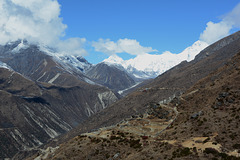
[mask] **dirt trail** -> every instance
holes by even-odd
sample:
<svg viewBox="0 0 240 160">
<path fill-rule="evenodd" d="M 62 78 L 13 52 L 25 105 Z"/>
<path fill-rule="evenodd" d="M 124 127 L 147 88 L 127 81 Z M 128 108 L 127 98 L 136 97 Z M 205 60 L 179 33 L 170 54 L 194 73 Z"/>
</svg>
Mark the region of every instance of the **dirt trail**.
<svg viewBox="0 0 240 160">
<path fill-rule="evenodd" d="M 172 125 L 172 124 L 176 119 L 178 115 L 178 112 L 176 107 L 173 108 L 167 105 L 162 104 L 158 107 L 165 111 L 168 111 L 169 115 L 168 116 L 172 118 L 170 119 L 164 119 L 166 118 L 161 119 L 156 116 L 158 115 L 153 116 L 146 113 L 141 117 L 134 118 L 130 118 L 116 125 L 102 128 L 95 132 L 88 133 L 85 135 L 100 137 L 105 137 L 109 134 L 110 130 L 114 128 L 120 131 L 132 133 L 138 136 L 144 136 L 153 137 L 153 138 L 158 136 L 162 133 L 169 127 Z"/>
<path fill-rule="evenodd" d="M 165 107 L 169 109 L 171 109 L 175 112 L 176 116 L 172 119 L 171 119 L 169 124 L 163 129 L 156 134 L 155 137 L 159 136 L 162 132 L 164 132 L 167 128 L 171 126 L 176 119 L 179 113 L 177 109 L 177 107 L 175 107 L 173 108 L 166 105 L 162 105 Z"/>
</svg>

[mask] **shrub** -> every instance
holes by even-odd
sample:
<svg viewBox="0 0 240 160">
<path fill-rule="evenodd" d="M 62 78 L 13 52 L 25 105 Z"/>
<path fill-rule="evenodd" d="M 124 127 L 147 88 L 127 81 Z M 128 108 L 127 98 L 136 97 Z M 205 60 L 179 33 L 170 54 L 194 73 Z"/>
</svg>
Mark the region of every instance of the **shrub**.
<svg viewBox="0 0 240 160">
<path fill-rule="evenodd" d="M 219 156 L 223 158 L 223 159 L 227 159 L 228 157 L 229 156 L 225 153 L 219 153 Z"/>
<path fill-rule="evenodd" d="M 203 141 L 203 143 L 207 143 L 210 139 L 209 136 L 207 139 Z"/>
<path fill-rule="evenodd" d="M 114 140 L 121 139 L 121 138 L 116 136 L 112 136 L 111 135 L 110 140 Z"/>
<path fill-rule="evenodd" d="M 130 147 L 134 148 L 137 149 L 135 148 L 140 148 L 141 146 L 140 139 L 136 139 L 138 140 L 130 140 Z"/>
<path fill-rule="evenodd" d="M 116 133 L 122 137 L 125 137 L 125 134 L 122 132 L 119 131 Z"/>
<path fill-rule="evenodd" d="M 234 144 L 233 147 L 235 149 L 240 149 L 240 144 Z"/>
<path fill-rule="evenodd" d="M 235 139 L 236 135 L 232 134 L 229 136 L 233 141 Z"/>
<path fill-rule="evenodd" d="M 172 158 L 180 157 L 184 157 L 192 154 L 192 151 L 191 153 L 190 148 L 186 148 L 188 147 L 184 148 L 180 148 L 173 152 L 172 154 Z"/>
<path fill-rule="evenodd" d="M 190 151 L 190 148 L 185 148 L 181 150 L 180 155 L 185 156 L 189 155 L 193 152 Z"/>
<path fill-rule="evenodd" d="M 92 143 L 96 143 L 96 144 L 100 142 L 101 142 L 101 140 L 97 138 L 92 138 L 91 141 Z"/>
<path fill-rule="evenodd" d="M 105 155 L 106 159 L 110 158 L 110 155 L 108 153 Z"/>
<path fill-rule="evenodd" d="M 215 155 L 219 153 L 216 149 L 212 148 L 206 148 L 203 152 L 207 154 L 211 154 Z"/>
</svg>

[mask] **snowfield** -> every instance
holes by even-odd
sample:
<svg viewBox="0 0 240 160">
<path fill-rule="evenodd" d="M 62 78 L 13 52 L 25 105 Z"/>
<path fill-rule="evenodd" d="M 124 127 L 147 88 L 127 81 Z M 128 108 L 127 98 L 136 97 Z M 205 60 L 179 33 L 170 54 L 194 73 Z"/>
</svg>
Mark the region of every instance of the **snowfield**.
<svg viewBox="0 0 240 160">
<path fill-rule="evenodd" d="M 145 54 L 139 55 L 132 59 L 126 60 L 125 61 L 121 58 L 116 55 L 113 55 L 103 61 L 105 63 L 109 65 L 114 65 L 118 67 L 119 68 L 123 68 L 129 73 L 133 75 L 137 78 L 145 79 L 154 78 L 168 70 L 183 61 L 189 61 L 193 60 L 198 53 L 208 46 L 208 44 L 204 42 L 200 41 L 196 41 L 193 45 L 187 48 L 182 52 L 178 54 L 174 54 L 170 52 L 163 52 L 165 53 L 159 55 Z"/>
</svg>

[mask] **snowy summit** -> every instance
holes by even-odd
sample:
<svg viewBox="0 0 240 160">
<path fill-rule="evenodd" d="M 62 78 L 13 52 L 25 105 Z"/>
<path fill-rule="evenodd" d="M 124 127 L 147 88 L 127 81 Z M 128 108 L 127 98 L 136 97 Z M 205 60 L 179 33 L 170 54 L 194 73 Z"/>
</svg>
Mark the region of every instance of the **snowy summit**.
<svg viewBox="0 0 240 160">
<path fill-rule="evenodd" d="M 132 59 L 126 60 L 125 61 L 121 58 L 116 55 L 113 55 L 103 61 L 105 63 L 109 65 L 114 65 L 118 67 L 119 68 L 123 68 L 129 73 L 133 75 L 137 78 L 146 79 L 150 78 L 154 78 L 168 70 L 183 61 L 189 61 L 193 60 L 198 53 L 209 45 L 205 42 L 201 41 L 196 41 L 193 45 L 187 48 L 182 52 L 179 54 L 174 54 L 170 52 L 164 52 L 163 54 L 159 55 L 145 54 L 139 55 Z"/>
</svg>

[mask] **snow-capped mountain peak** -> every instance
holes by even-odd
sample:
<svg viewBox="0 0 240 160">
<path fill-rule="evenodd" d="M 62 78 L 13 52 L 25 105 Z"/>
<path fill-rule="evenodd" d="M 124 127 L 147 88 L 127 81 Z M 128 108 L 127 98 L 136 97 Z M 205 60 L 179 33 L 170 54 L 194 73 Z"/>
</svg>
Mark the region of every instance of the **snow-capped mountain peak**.
<svg viewBox="0 0 240 160">
<path fill-rule="evenodd" d="M 143 54 L 139 55 L 134 58 L 125 61 L 121 58 L 116 55 L 113 55 L 103 61 L 109 65 L 115 65 L 119 67 L 123 67 L 128 73 L 133 75 L 137 78 L 147 79 L 150 78 L 154 78 L 159 75 L 163 73 L 181 62 L 185 60 L 189 61 L 193 60 L 198 53 L 208 46 L 209 45 L 205 42 L 201 41 L 196 41 L 193 45 L 187 48 L 182 52 L 178 54 L 174 54 L 168 51 L 164 52 L 164 53 L 159 55 L 147 54 Z"/>
<path fill-rule="evenodd" d="M 74 67 L 75 68 L 76 68 L 82 71 L 83 72 L 84 72 L 90 68 L 91 66 L 91 65 L 86 59 L 81 56 L 65 55 L 66 56 L 62 56 L 58 57 L 62 60 L 61 61 Z"/>
<path fill-rule="evenodd" d="M 113 55 L 112 55 L 108 58 L 103 61 L 103 62 L 111 64 L 121 64 L 125 61 L 123 59 L 115 54 Z"/>
<path fill-rule="evenodd" d="M 37 46 L 41 49 L 40 50 L 53 57 L 54 60 L 61 64 L 62 64 L 63 67 L 70 72 L 73 72 L 70 70 L 75 69 L 79 70 L 84 73 L 86 73 L 84 72 L 90 68 L 93 65 L 89 63 L 85 58 L 81 56 L 71 55 L 69 53 L 59 52 L 54 49 L 44 45 L 45 44 L 40 44 Z"/>
<path fill-rule="evenodd" d="M 22 49 L 25 49 L 29 47 L 28 43 L 26 42 L 28 41 L 22 40 L 21 41 L 12 51 L 13 53 L 17 53 L 18 52 Z"/>
<path fill-rule="evenodd" d="M 208 46 L 209 45 L 205 42 L 199 40 L 195 42 L 192 46 L 188 47 L 181 53 L 178 55 L 183 59 L 188 61 L 188 62 L 193 60 L 198 53 L 202 50 Z"/>
</svg>

